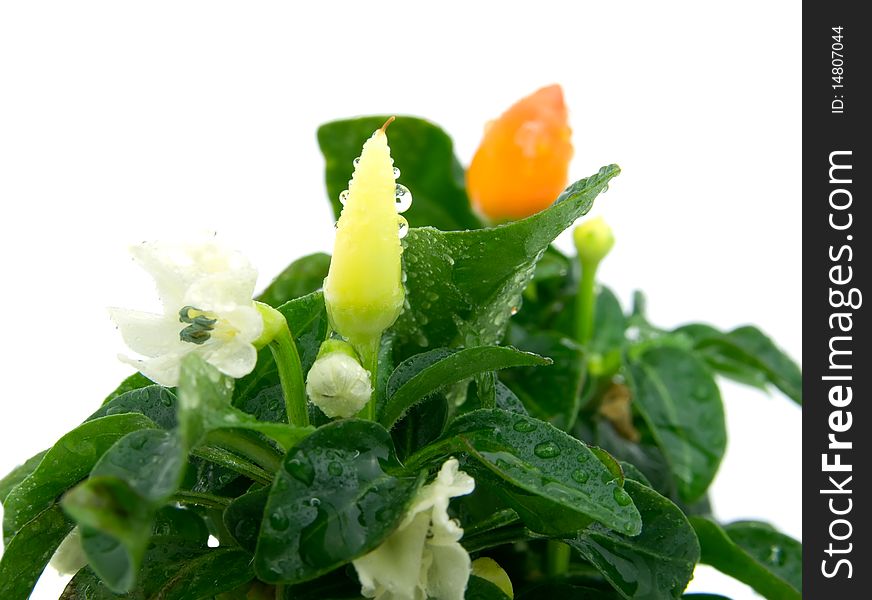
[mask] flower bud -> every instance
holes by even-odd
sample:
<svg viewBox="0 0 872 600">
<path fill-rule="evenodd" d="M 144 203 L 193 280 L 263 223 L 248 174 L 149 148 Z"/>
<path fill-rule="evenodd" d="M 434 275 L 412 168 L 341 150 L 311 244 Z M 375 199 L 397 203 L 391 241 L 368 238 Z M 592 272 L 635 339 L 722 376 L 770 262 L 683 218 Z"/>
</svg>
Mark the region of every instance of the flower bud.
<svg viewBox="0 0 872 600">
<path fill-rule="evenodd" d="M 553 203 L 566 186 L 568 178 L 568 165 L 574 151 L 570 142 L 571 130 L 568 125 L 567 111 L 560 86 L 552 85 L 541 89 L 516 103 L 501 116 L 487 126 L 482 142 L 474 156 L 466 174 L 468 192 L 476 210 L 491 221 L 498 222 L 523 218 L 543 210 Z"/>
<path fill-rule="evenodd" d="M 311 401 L 326 415 L 331 418 L 345 418 L 354 416 L 365 406 L 372 394 L 372 388 L 369 372 L 362 367 L 354 350 L 350 344 L 336 339 L 329 339 L 321 345 L 317 359 L 309 371 L 306 384 L 306 391 Z"/>
<path fill-rule="evenodd" d="M 356 346 L 362 345 L 378 337 L 395 322 L 403 307 L 404 291 L 401 279 L 401 244 L 399 234 L 400 224 L 405 221 L 397 212 L 397 186 L 394 175 L 393 162 L 383 126 L 365 142 L 347 191 L 343 195 L 344 205 L 338 222 L 333 255 L 324 287 L 325 302 L 332 327 Z"/>
<path fill-rule="evenodd" d="M 574 229 L 573 238 L 582 266 L 595 267 L 607 255 L 614 245 L 615 240 L 612 230 L 602 217 L 597 217 L 585 221 Z"/>
</svg>

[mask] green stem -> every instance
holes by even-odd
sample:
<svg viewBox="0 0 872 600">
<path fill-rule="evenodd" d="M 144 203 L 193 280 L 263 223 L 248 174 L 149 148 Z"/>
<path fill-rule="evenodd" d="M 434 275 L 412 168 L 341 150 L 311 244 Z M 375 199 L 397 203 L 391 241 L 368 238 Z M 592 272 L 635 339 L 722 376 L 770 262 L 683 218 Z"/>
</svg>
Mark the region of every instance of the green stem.
<svg viewBox="0 0 872 600">
<path fill-rule="evenodd" d="M 301 362 L 295 342 L 286 321 L 269 345 L 276 363 L 285 403 L 288 420 L 290 424 L 298 426 L 309 426 L 308 410 Z"/>
<path fill-rule="evenodd" d="M 581 265 L 581 273 L 576 300 L 576 340 L 583 345 L 587 344 L 592 338 L 594 322 L 595 302 L 595 290 L 597 263 Z"/>
<path fill-rule="evenodd" d="M 280 468 L 283 456 L 268 443 L 252 435 L 246 434 L 236 430 L 224 429 L 219 429 L 208 432 L 206 440 L 208 445 L 215 445 L 235 453 L 251 461 L 270 473 L 274 473 Z"/>
<path fill-rule="evenodd" d="M 527 529 L 522 525 L 514 525 L 488 531 L 472 536 L 465 536 L 461 539 L 461 543 L 466 550 L 471 553 L 502 545 L 536 539 L 541 539 L 544 537 Z"/>
<path fill-rule="evenodd" d="M 517 513 L 511 509 L 501 509 L 489 516 L 471 525 L 464 527 L 464 535 L 468 537 L 476 536 L 488 531 L 520 523 L 520 519 Z"/>
<path fill-rule="evenodd" d="M 192 450 L 192 454 L 197 457 L 222 466 L 234 471 L 256 482 L 267 485 L 271 484 L 272 480 L 271 474 L 262 468 L 230 451 L 221 448 L 209 446 L 200 446 Z"/>
<path fill-rule="evenodd" d="M 233 499 L 206 493 L 196 492 L 189 490 L 177 490 L 172 497 L 172 501 L 184 504 L 191 504 L 205 507 L 222 509 L 227 507 Z"/>
<path fill-rule="evenodd" d="M 558 540 L 548 540 L 546 548 L 546 567 L 548 575 L 554 576 L 563 574 L 567 572 L 570 564 L 571 554 L 571 548 L 563 542 Z"/>
<path fill-rule="evenodd" d="M 381 335 L 379 335 L 359 343 L 352 343 L 360 358 L 362 366 L 369 372 L 372 391 L 371 397 L 367 404 L 358 416 L 373 421 L 377 420 L 377 400 L 378 364 L 379 352 L 381 344 Z"/>
</svg>

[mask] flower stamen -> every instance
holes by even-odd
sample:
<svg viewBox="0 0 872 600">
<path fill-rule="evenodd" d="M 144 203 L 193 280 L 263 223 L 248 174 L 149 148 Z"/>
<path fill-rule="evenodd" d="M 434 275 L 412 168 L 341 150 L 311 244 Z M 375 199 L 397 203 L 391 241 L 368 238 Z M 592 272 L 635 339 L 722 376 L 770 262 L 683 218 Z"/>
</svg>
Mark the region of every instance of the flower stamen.
<svg viewBox="0 0 872 600">
<path fill-rule="evenodd" d="M 218 319 L 207 317 L 205 312 L 192 306 L 186 306 L 179 310 L 179 318 L 180 322 L 190 324 L 181 330 L 179 334 L 180 340 L 198 345 L 202 345 L 211 338 L 211 334 Z"/>
</svg>

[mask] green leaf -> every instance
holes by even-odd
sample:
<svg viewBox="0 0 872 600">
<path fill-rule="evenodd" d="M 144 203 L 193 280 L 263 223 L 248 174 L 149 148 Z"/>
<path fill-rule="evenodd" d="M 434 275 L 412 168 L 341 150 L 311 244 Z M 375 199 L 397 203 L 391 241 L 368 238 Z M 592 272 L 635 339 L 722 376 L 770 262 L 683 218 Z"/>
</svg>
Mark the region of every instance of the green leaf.
<svg viewBox="0 0 872 600">
<path fill-rule="evenodd" d="M 714 522 L 704 517 L 691 517 L 690 522 L 696 531 L 702 550 L 701 561 L 750 586 L 761 595 L 771 600 L 798 600 L 802 596 L 800 587 L 792 585 L 786 578 L 793 580 L 797 584 L 801 583 L 801 575 L 798 579 L 797 570 L 801 568 L 801 563 L 797 565 L 801 551 L 796 548 L 798 543 L 779 533 L 777 539 L 770 537 L 785 553 L 774 557 L 771 551 L 767 556 L 765 548 L 759 545 L 766 537 L 759 526 L 752 532 L 748 531 L 748 526 L 737 526 L 737 537 L 750 547 L 752 551 L 747 551 L 729 536 L 727 531 Z M 779 563 L 784 558 L 784 564 Z"/>
<path fill-rule="evenodd" d="M 225 510 L 223 516 L 224 525 L 235 541 L 243 548 L 253 554 L 255 551 L 265 508 L 269 494 L 271 488 L 263 487 L 249 492 L 233 500 Z"/>
<path fill-rule="evenodd" d="M 442 230 L 471 229 L 482 226 L 479 220 L 472 212 L 465 190 L 463 170 L 453 153 L 453 142 L 439 127 L 425 120 L 403 116 L 391 124 L 388 135 L 395 166 L 402 170 L 398 182 L 409 188 L 414 198 L 412 206 L 404 215 L 413 226 L 432 226 Z M 336 219 L 342 210 L 338 194 L 347 187 L 353 171 L 352 161 L 360 155 L 363 144 L 388 119 L 382 115 L 337 121 L 322 125 L 318 131 L 318 141 L 325 160 L 327 189 Z"/>
<path fill-rule="evenodd" d="M 630 537 L 607 529 L 596 523 L 566 542 L 574 548 L 606 578 L 624 598 L 667 599 L 680 597 L 691 578 L 700 554 L 699 544 L 693 529 L 680 509 L 667 499 L 644 485 L 631 480 L 625 482 L 625 488 L 642 516 L 642 529 L 638 536 Z"/>
<path fill-rule="evenodd" d="M 592 206 L 593 200 L 619 172 L 619 168 L 612 164 L 590 178 L 578 181 L 565 190 L 551 207 L 533 216 L 508 224 L 482 230 L 445 232 L 430 228 L 412 228 L 404 240 L 403 258 L 405 267 L 408 308 L 401 314 L 394 328 L 404 343 L 425 347 L 490 345 L 500 341 L 511 316 L 521 306 L 521 295 L 533 276 L 536 263 L 554 239 Z"/>
<path fill-rule="evenodd" d="M 448 401 L 444 395 L 436 393 L 430 396 L 414 405 L 398 423 L 390 430 L 400 459 L 404 460 L 418 450 L 440 437 L 447 422 L 449 410 Z"/>
<path fill-rule="evenodd" d="M 464 600 L 511 600 L 496 584 L 483 578 L 471 574 L 464 596 Z"/>
<path fill-rule="evenodd" d="M 203 543 L 174 535 L 152 537 L 144 557 L 135 588 L 128 593 L 115 593 L 88 567 L 82 569 L 74 576 L 65 589 L 59 600 L 156 600 L 155 594 L 163 584 L 171 580 L 188 561 L 199 557 L 210 551 Z"/>
<path fill-rule="evenodd" d="M 173 429 L 176 425 L 176 398 L 172 391 L 161 386 L 152 384 L 145 387 L 137 388 L 123 393 L 106 402 L 86 420 L 90 421 L 104 416 L 127 413 L 139 413 L 146 416 L 162 429 Z"/>
<path fill-rule="evenodd" d="M 779 532 L 768 524 L 754 521 L 738 521 L 723 526 L 723 530 L 731 540 L 759 563 L 799 591 L 802 592 L 802 544 L 789 536 Z"/>
<path fill-rule="evenodd" d="M 255 557 L 255 568 L 262 581 L 296 583 L 313 579 L 373 550 L 396 528 L 417 488 L 417 478 L 399 478 L 389 473 L 401 469 L 387 431 L 375 422 L 346 419 L 335 421 L 322 427 L 291 450 L 284 460 L 283 467 L 277 474 L 267 503 Z"/>
<path fill-rule="evenodd" d="M 149 419 L 139 414 L 120 414 L 100 418 L 85 423 L 63 436 L 47 453 L 34 471 L 9 493 L 4 504 L 4 540 L 8 543 L 18 530 L 44 510 L 52 506 L 58 497 L 86 477 L 99 458 L 116 442 L 125 435 L 133 431 L 155 427 Z"/>
<path fill-rule="evenodd" d="M 710 366 L 719 373 L 745 384 L 763 388 L 767 383 L 773 385 L 798 404 L 802 405 L 802 375 L 798 365 L 759 329 L 753 326 L 743 326 L 724 334 L 713 327 L 704 324 L 688 324 L 674 331 L 688 337 Z"/>
<path fill-rule="evenodd" d="M 34 586 L 57 548 L 74 527 L 57 506 L 50 506 L 40 512 L 20 528 L 17 532 L 6 544 L 5 550 L 0 561 L 0 597 L 4 600 L 25 600 L 29 598 Z"/>
<path fill-rule="evenodd" d="M 299 258 L 290 264 L 282 273 L 278 275 L 260 295 L 257 300 L 277 308 L 289 301 L 311 293 L 321 288 L 328 271 L 331 258 L 328 254 L 319 252 Z"/>
<path fill-rule="evenodd" d="M 142 374 L 137 372 L 129 376 L 111 393 L 104 399 L 103 404 L 107 403 L 120 395 L 133 390 L 152 385 L 155 384 Z"/>
<path fill-rule="evenodd" d="M 387 389 L 388 399 L 380 422 L 390 429 L 405 413 L 411 407 L 431 394 L 449 385 L 466 379 L 478 373 L 489 372 L 512 367 L 550 365 L 552 360 L 509 347 L 493 346 L 483 346 L 454 351 L 442 348 L 416 355 L 404 361 L 395 369 L 388 382 Z"/>
<path fill-rule="evenodd" d="M 563 430 L 569 430 L 575 422 L 580 405 L 580 391 L 584 370 L 583 351 L 579 345 L 557 332 L 547 331 L 526 330 L 517 326 L 510 326 L 507 342 L 525 351 L 548 357 L 553 360 L 553 365 L 547 369 L 525 368 L 513 370 L 502 375 L 502 380 L 515 392 L 532 416 L 549 422 Z"/>
<path fill-rule="evenodd" d="M 703 495 L 715 476 L 726 447 L 726 433 L 724 412 L 719 390 L 706 366 L 690 352 L 672 347 L 654 347 L 628 363 L 627 368 L 633 396 L 633 406 L 640 413 L 656 442 L 668 461 L 671 472 L 676 481 L 679 495 L 685 502 L 691 502 Z"/>
<path fill-rule="evenodd" d="M 574 514 L 575 518 L 572 528 L 561 533 L 576 531 L 595 520 L 609 528 L 633 535 L 638 533 L 642 523 L 639 513 L 630 497 L 622 488 L 620 482 L 586 445 L 551 425 L 533 418 L 493 409 L 473 411 L 459 417 L 448 427 L 440 445 L 445 449 L 468 453 L 475 462 L 469 464 L 476 472 L 500 479 L 512 493 L 513 507 L 523 516 L 531 517 L 538 513 L 542 521 L 534 523 L 524 519 L 529 528 L 540 530 L 560 512 Z M 557 533 L 553 528 L 546 528 L 545 533 Z"/>
<path fill-rule="evenodd" d="M 188 453 L 179 433 L 153 429 L 133 432 L 120 440 L 97 462 L 91 473 L 91 477 L 69 492 L 63 499 L 63 508 L 82 526 L 82 544 L 92 569 L 97 573 L 110 589 L 119 592 L 129 591 L 135 583 L 136 576 L 150 539 L 158 510 L 177 490 L 183 475 Z"/>
<path fill-rule="evenodd" d="M 183 359 L 178 389 L 179 399 L 179 407 L 178 418 L 183 438 L 187 447 L 193 447 L 201 441 L 207 432 L 220 429 L 242 429 L 261 433 L 275 440 L 285 448 L 290 448 L 314 429 L 310 427 L 298 427 L 287 424 L 261 421 L 254 416 L 232 406 L 231 399 L 233 394 L 234 380 L 222 374 L 196 354 L 189 354 Z"/>
<path fill-rule="evenodd" d="M 177 573 L 156 592 L 155 598 L 162 600 L 188 600 L 196 598 L 211 598 L 220 593 L 232 590 L 254 578 L 250 555 L 245 551 L 235 548 L 223 548 L 219 547 L 183 563 Z"/>
<path fill-rule="evenodd" d="M 15 468 L 0 481 L 0 503 L 5 503 L 6 499 L 10 492 L 32 473 L 38 466 L 49 450 L 45 450 L 33 456 L 22 464 Z"/>
</svg>

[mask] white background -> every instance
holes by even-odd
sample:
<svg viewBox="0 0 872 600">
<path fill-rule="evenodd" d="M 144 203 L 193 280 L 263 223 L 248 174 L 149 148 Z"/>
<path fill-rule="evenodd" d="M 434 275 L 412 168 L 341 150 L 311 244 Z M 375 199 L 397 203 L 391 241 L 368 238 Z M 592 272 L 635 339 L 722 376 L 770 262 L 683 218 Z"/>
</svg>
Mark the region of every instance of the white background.
<svg viewBox="0 0 872 600">
<path fill-rule="evenodd" d="M 0 242 L 2 340 L 0 420 L 0 471 L 4 472 L 51 443 L 94 410 L 129 369 L 115 359 L 122 346 L 104 308 L 111 305 L 150 309 L 156 302 L 150 280 L 126 256 L 128 244 L 211 229 L 246 253 L 259 268 L 263 286 L 292 258 L 331 247 L 332 231 L 315 131 L 322 121 L 368 113 L 420 114 L 442 125 L 455 139 L 460 159 L 468 163 L 486 123 L 520 97 L 554 81 L 564 85 L 577 150 L 570 175 L 581 178 L 614 161 L 624 170 L 594 209 L 614 226 L 619 241 L 600 274 L 626 301 L 635 287 L 648 292 L 650 316 L 665 327 L 703 319 L 725 329 L 748 322 L 760 323 L 796 360 L 801 360 L 800 165 L 800 6 L 794 2 L 669 3 L 441 2 L 435 3 L 306 3 L 306 10 L 288 3 L 164 2 L 5 2 L 0 9 Z M 786 399 L 723 385 L 731 441 L 712 495 L 720 519 L 762 518 L 801 538 L 800 410 Z M 701 567 L 690 589 L 725 593 L 736 599 L 753 597 L 748 588 Z M 63 584 L 47 575 L 33 598 L 56 598 Z"/>
</svg>

